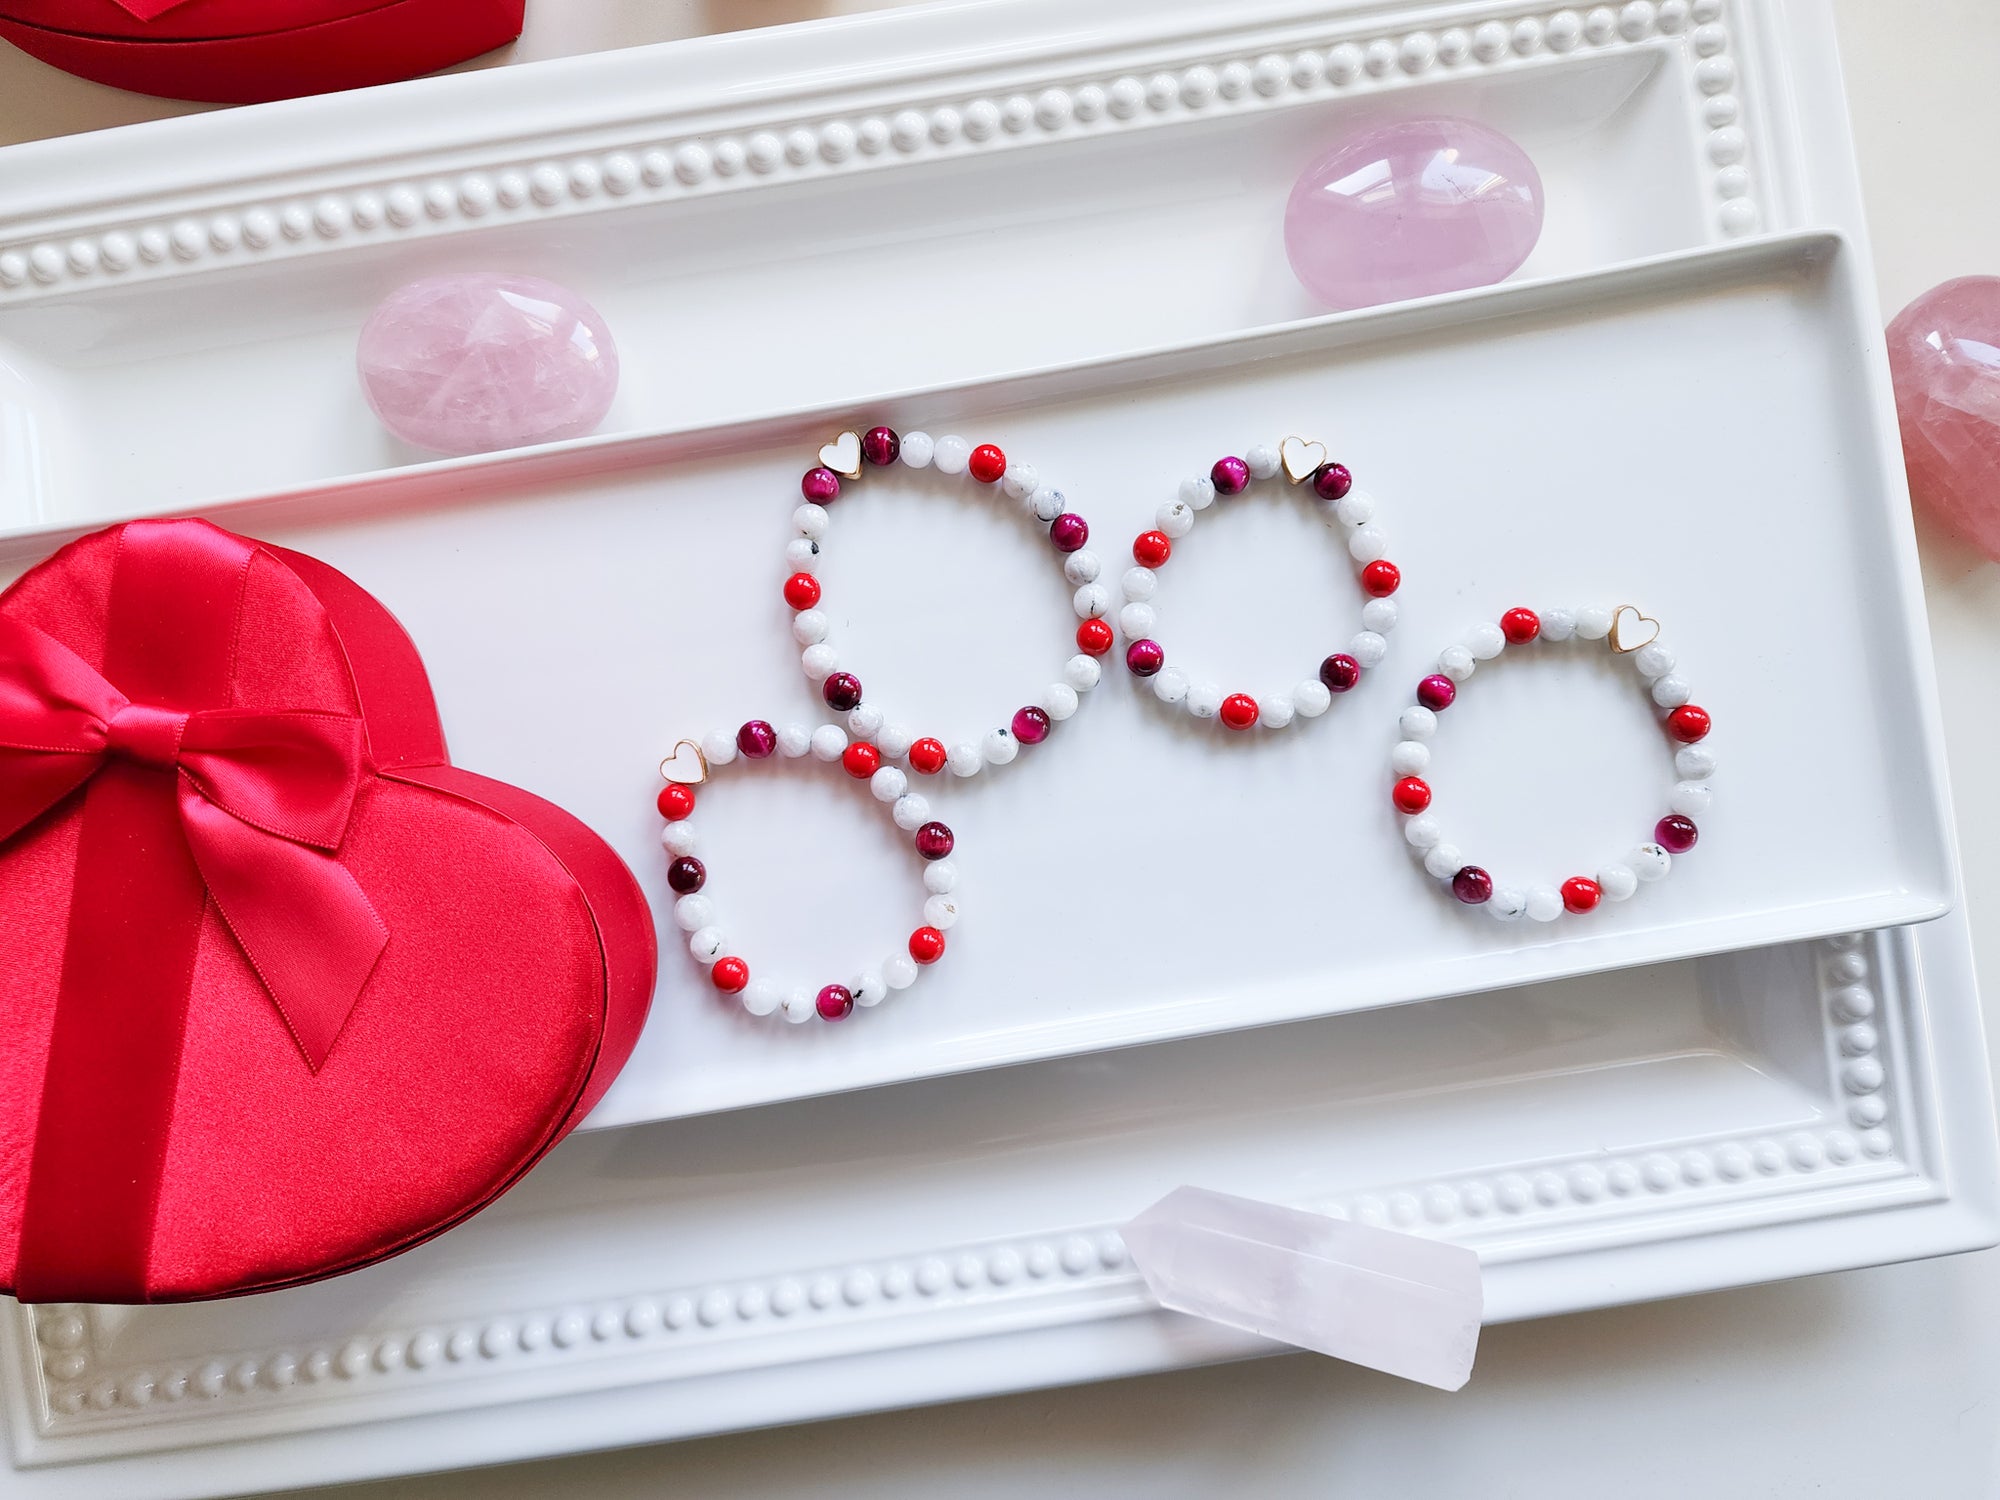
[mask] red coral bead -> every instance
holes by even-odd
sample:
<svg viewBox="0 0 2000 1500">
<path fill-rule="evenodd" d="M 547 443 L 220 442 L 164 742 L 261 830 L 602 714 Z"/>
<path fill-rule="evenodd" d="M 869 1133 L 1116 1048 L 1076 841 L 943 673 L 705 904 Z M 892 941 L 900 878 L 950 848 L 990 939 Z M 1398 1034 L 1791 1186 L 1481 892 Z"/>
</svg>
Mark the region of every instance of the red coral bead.
<svg viewBox="0 0 2000 1500">
<path fill-rule="evenodd" d="M 1006 472 L 1007 462 L 1004 452 L 996 445 L 984 444 L 973 449 L 969 459 L 969 470 L 973 478 L 983 483 L 997 482 Z"/>
<path fill-rule="evenodd" d="M 1112 627 L 1103 618 L 1093 618 L 1082 621 L 1078 626 L 1075 639 L 1080 650 L 1092 656 L 1102 656 L 1111 650 L 1114 638 Z"/>
<path fill-rule="evenodd" d="M 692 788 L 682 784 L 670 783 L 660 793 L 657 800 L 657 807 L 662 816 L 669 821 L 679 821 L 688 817 L 694 810 L 696 798 Z"/>
<path fill-rule="evenodd" d="M 1400 586 L 1400 569 L 1394 564 L 1384 559 L 1379 559 L 1367 564 L 1362 570 L 1361 581 L 1364 589 L 1371 597 L 1382 598 L 1394 594 Z"/>
<path fill-rule="evenodd" d="M 1399 811 L 1412 815 L 1423 812 L 1432 802 L 1432 790 L 1425 781 L 1417 777 L 1405 777 L 1396 782 L 1392 792 L 1393 801 Z"/>
<path fill-rule="evenodd" d="M 1227 696 L 1220 706 L 1219 717 L 1226 726 L 1235 730 L 1247 729 L 1255 724 L 1259 717 L 1259 706 L 1255 698 L 1247 694 L 1238 693 Z"/>
<path fill-rule="evenodd" d="M 1150 530 L 1140 533 L 1135 539 L 1132 549 L 1133 557 L 1139 565 L 1149 568 L 1159 568 L 1170 558 L 1172 550 L 1171 540 L 1161 531 Z"/>
<path fill-rule="evenodd" d="M 934 964 L 942 955 L 945 949 L 945 938 L 943 933 L 935 927 L 925 926 L 912 931 L 908 944 L 910 956 L 920 965 Z"/>
<path fill-rule="evenodd" d="M 1706 737 L 1711 728 L 1711 718 L 1706 710 L 1693 704 L 1684 704 L 1674 709 L 1667 717 L 1667 727 L 1673 738 L 1684 743 L 1695 743 Z"/>
<path fill-rule="evenodd" d="M 727 956 L 716 960 L 711 969 L 711 980 L 717 990 L 729 994 L 739 993 L 747 987 L 749 972 L 746 962 L 739 957 Z"/>
<path fill-rule="evenodd" d="M 912 768 L 922 774 L 931 775 L 938 773 L 946 765 L 948 756 L 946 746 L 933 736 L 916 739 L 910 746 L 908 758 Z"/>
<path fill-rule="evenodd" d="M 844 751 L 841 758 L 843 767 L 849 775 L 857 779 L 869 779 L 881 765 L 881 754 L 873 744 L 863 741 L 859 741 L 849 745 Z"/>
<path fill-rule="evenodd" d="M 800 572 L 789 576 L 784 585 L 784 596 L 788 605 L 795 610 L 803 611 L 817 605 L 821 597 L 821 588 L 816 578 L 808 573 Z"/>
<path fill-rule="evenodd" d="M 1524 608 L 1513 608 L 1505 612 L 1501 618 L 1500 624 L 1504 637 L 1509 644 L 1518 645 L 1532 642 L 1539 634 L 1541 626 L 1538 616 L 1531 610 Z"/>
<path fill-rule="evenodd" d="M 1603 893 L 1596 881 L 1581 877 L 1574 877 L 1564 882 L 1560 890 L 1565 910 L 1572 914 L 1581 914 L 1591 911 L 1599 902 Z"/>
</svg>

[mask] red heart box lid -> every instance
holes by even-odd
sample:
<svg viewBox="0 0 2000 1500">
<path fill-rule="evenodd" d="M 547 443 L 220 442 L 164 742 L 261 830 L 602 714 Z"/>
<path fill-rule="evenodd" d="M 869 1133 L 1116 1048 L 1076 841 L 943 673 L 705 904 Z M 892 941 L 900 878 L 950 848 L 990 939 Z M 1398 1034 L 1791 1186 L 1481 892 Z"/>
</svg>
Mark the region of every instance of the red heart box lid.
<svg viewBox="0 0 2000 1500">
<path fill-rule="evenodd" d="M 373 598 L 328 565 L 193 521 L 132 523 L 73 542 L 0 594 L 0 1057 L 0 1285 L 27 1300 L 169 1302 L 273 1288 L 349 1270 L 410 1248 L 492 1202 L 582 1118 L 629 1056 L 649 1004 L 655 971 L 654 924 L 632 874 L 600 839 L 552 803 L 449 765 L 427 678 L 410 638 Z M 324 773 L 351 750 L 346 781 Z"/>
</svg>

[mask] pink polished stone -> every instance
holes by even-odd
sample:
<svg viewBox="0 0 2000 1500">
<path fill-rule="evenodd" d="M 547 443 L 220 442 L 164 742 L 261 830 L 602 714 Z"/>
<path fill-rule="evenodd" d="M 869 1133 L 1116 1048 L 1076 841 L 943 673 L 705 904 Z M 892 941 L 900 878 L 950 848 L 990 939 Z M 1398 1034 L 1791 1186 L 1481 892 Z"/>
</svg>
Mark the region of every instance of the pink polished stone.
<svg viewBox="0 0 2000 1500">
<path fill-rule="evenodd" d="M 1538 241 L 1543 221 L 1543 189 L 1533 162 L 1509 137 L 1472 121 L 1451 116 L 1397 121 L 1362 131 L 1313 163 L 1296 181 L 1285 211 L 1285 244 L 1293 270 L 1310 293 L 1334 308 L 1349 309 L 1492 284 L 1518 270 Z"/>
<path fill-rule="evenodd" d="M 619 361 L 608 328 L 597 311 L 575 293 L 541 278 L 475 272 L 422 279 L 403 287 L 381 302 L 361 332 L 356 359 L 365 396 L 378 417 L 395 435 L 419 447 L 443 453 L 464 454 L 576 437 L 592 431 L 603 418 L 617 389 Z"/>
<path fill-rule="evenodd" d="M 1888 329 L 1888 348 L 1912 499 L 1988 556 L 2000 562 L 2000 277 L 1970 276 L 1948 281 L 1919 296 L 1895 318 Z"/>
</svg>

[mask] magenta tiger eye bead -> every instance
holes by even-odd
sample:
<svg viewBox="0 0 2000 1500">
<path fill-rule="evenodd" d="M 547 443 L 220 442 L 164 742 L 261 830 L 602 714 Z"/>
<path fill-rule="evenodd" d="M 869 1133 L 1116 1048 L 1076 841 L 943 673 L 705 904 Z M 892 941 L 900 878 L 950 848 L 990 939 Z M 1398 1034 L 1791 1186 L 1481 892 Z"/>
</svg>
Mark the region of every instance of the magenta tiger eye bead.
<svg viewBox="0 0 2000 1500">
<path fill-rule="evenodd" d="M 1460 902 L 1470 905 L 1483 904 L 1491 899 L 1493 891 L 1493 882 L 1489 873 L 1481 867 L 1466 865 L 1453 876 L 1451 887 L 1454 895 Z"/>
<path fill-rule="evenodd" d="M 1421 680 L 1417 688 L 1417 701 L 1421 706 L 1434 712 L 1444 710 L 1456 700 L 1456 685 L 1451 678 L 1442 674 L 1433 674 Z"/>
<path fill-rule="evenodd" d="M 1051 725 L 1050 715 L 1039 706 L 1029 705 L 1016 710 L 1011 722 L 1011 729 L 1015 739 L 1023 745 L 1038 744 L 1047 738 Z"/>
<path fill-rule="evenodd" d="M 1672 854 L 1682 854 L 1692 849 L 1698 841 L 1700 831 L 1691 819 L 1683 815 L 1673 814 L 1659 820 L 1654 830 L 1655 841 Z"/>
<path fill-rule="evenodd" d="M 1057 550 L 1066 553 L 1072 553 L 1082 548 L 1088 539 L 1089 529 L 1086 521 L 1078 514 L 1066 512 L 1057 516 L 1051 525 L 1050 538 Z"/>
<path fill-rule="evenodd" d="M 775 750 L 777 745 L 776 732 L 768 722 L 753 720 L 742 725 L 737 732 L 736 741 L 740 753 L 749 759 L 761 759 L 769 757 Z"/>
<path fill-rule="evenodd" d="M 816 1010 L 821 1019 L 831 1022 L 844 1019 L 851 1014 L 855 1003 L 853 994 L 848 987 L 837 984 L 830 984 L 819 990 L 815 1003 Z"/>
<path fill-rule="evenodd" d="M 901 445 L 898 435 L 886 426 L 877 426 L 864 434 L 861 441 L 862 455 L 865 461 L 874 466 L 887 466 L 895 462 L 900 455 Z"/>
<path fill-rule="evenodd" d="M 1241 457 L 1227 455 L 1212 466 L 1210 478 L 1218 494 L 1231 496 L 1241 493 L 1247 486 L 1251 477 L 1248 465 Z"/>
<path fill-rule="evenodd" d="M 1135 676 L 1150 677 L 1156 674 L 1164 664 L 1164 650 L 1157 642 L 1150 639 L 1143 639 L 1130 643 L 1126 656 L 1128 670 Z"/>
<path fill-rule="evenodd" d="M 1318 674 L 1320 680 L 1332 693 L 1343 693 L 1349 691 L 1358 683 L 1362 670 L 1357 659 L 1345 653 L 1334 653 L 1325 658 L 1320 666 Z"/>
<path fill-rule="evenodd" d="M 839 712 L 850 712 L 862 702 L 863 690 L 859 678 L 850 673 L 836 672 L 827 677 L 822 685 L 822 697 L 829 707 Z"/>
<path fill-rule="evenodd" d="M 927 861 L 935 861 L 950 855 L 955 845 L 955 837 L 947 825 L 937 821 L 932 821 L 924 824 L 917 830 L 914 841 L 918 854 Z"/>
<path fill-rule="evenodd" d="M 823 505 L 831 502 L 840 495 L 840 478 L 832 469 L 822 466 L 816 466 L 806 472 L 801 481 L 801 492 L 808 501 Z"/>
<path fill-rule="evenodd" d="M 1321 500 L 1334 501 L 1343 498 L 1352 489 L 1352 475 L 1345 465 L 1337 463 L 1327 463 L 1319 467 L 1312 475 L 1312 482 L 1315 493 Z"/>
</svg>

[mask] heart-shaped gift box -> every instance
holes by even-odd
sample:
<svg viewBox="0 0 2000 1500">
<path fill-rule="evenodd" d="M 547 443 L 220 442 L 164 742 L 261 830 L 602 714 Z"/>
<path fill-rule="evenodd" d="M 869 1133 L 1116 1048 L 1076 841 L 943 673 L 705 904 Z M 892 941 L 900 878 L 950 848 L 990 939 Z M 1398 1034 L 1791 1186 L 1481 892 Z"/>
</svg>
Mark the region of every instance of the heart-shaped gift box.
<svg viewBox="0 0 2000 1500">
<path fill-rule="evenodd" d="M 380 1260 L 441 1232 L 502 1194 L 584 1116 L 630 1054 L 649 1004 L 655 970 L 654 924 L 632 874 L 596 835 L 552 803 L 449 765 L 429 683 L 413 643 L 380 603 L 328 565 L 194 521 L 132 523 L 74 541 L 0 593 L 0 1107 L 0 1287 L 31 1301 L 159 1302 L 228 1295 L 304 1282 Z"/>
</svg>

